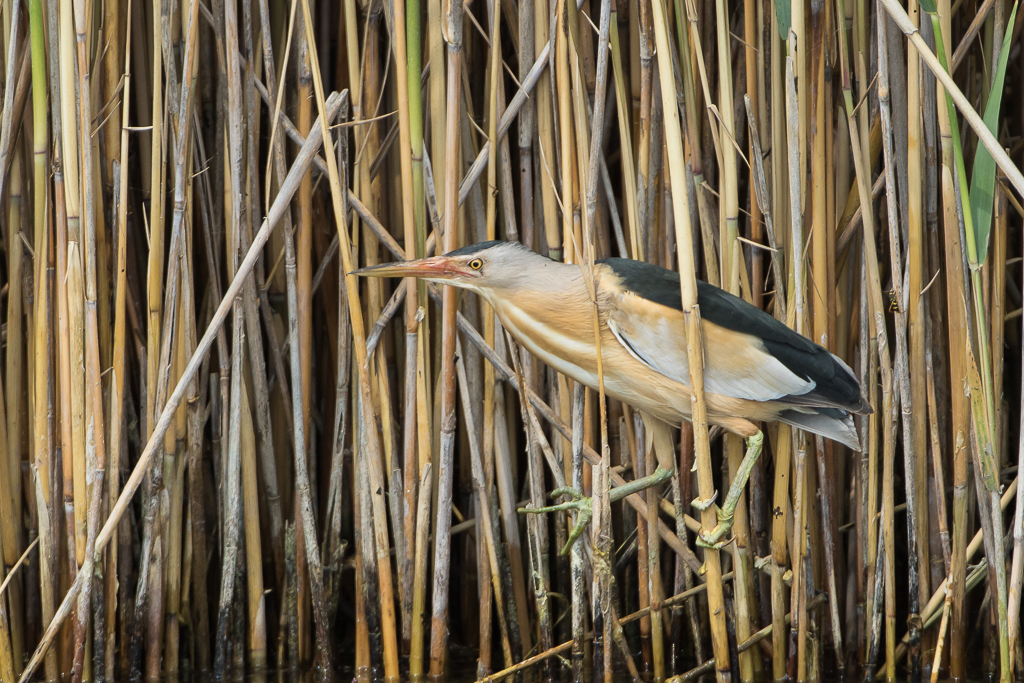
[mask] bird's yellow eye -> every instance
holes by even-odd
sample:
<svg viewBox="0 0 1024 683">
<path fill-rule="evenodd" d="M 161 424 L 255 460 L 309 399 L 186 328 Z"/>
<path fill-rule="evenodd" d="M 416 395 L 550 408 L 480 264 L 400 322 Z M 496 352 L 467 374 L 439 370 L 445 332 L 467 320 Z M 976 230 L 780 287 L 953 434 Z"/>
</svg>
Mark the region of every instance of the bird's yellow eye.
<svg viewBox="0 0 1024 683">
<path fill-rule="evenodd" d="M 469 267 L 474 270 L 480 270 L 483 264 L 482 260 L 478 258 L 475 258 L 468 263 Z"/>
</svg>

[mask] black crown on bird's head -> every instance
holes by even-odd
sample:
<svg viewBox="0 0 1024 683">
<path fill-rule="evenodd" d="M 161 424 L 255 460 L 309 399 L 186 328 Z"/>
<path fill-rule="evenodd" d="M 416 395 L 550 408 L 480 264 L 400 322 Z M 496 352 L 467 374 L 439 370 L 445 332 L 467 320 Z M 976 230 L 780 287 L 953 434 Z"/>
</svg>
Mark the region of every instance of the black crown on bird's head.
<svg viewBox="0 0 1024 683">
<path fill-rule="evenodd" d="M 517 241 L 490 240 L 461 247 L 446 253 L 444 256 L 451 257 L 469 256 L 487 251 L 495 247 L 505 247 L 525 251 L 531 251 L 526 247 Z"/>
</svg>

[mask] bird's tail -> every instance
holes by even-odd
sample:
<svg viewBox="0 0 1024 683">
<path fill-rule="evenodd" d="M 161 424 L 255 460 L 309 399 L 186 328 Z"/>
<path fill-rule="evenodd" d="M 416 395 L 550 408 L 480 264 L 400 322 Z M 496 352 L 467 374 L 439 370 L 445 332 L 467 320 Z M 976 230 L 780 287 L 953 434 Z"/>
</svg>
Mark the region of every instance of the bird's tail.
<svg viewBox="0 0 1024 683">
<path fill-rule="evenodd" d="M 806 412 L 794 409 L 787 409 L 778 416 L 779 420 L 790 425 L 801 428 L 843 444 L 857 452 L 862 450 L 858 435 L 850 415 L 847 411 L 835 408 L 822 408 L 810 409 Z"/>
</svg>

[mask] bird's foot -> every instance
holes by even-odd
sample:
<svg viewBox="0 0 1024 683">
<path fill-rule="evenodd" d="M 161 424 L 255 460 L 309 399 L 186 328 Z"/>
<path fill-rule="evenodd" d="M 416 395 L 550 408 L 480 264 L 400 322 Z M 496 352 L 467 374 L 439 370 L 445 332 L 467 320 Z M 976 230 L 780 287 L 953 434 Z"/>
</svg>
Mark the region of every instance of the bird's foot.
<svg viewBox="0 0 1024 683">
<path fill-rule="evenodd" d="M 696 545 L 703 548 L 716 550 L 720 550 L 728 544 L 729 540 L 722 540 L 728 533 L 732 527 L 733 523 L 733 512 L 722 509 L 717 509 L 718 524 L 711 530 L 707 533 L 702 529 L 698 532 L 696 540 Z"/>
<path fill-rule="evenodd" d="M 733 525 L 734 514 L 750 474 L 762 450 L 763 435 L 760 431 L 746 440 L 747 451 L 737 471 L 727 496 L 722 506 L 717 509 L 718 524 L 707 533 L 703 529 L 698 533 L 696 544 L 702 548 L 719 550 L 729 543 L 724 539 Z M 697 499 L 691 504 L 698 509 L 705 511 L 709 509 L 717 496 L 717 492 L 710 500 Z"/>
<path fill-rule="evenodd" d="M 562 495 L 566 495 L 570 497 L 568 501 L 555 505 L 539 508 L 518 508 L 520 513 L 540 514 L 544 513 L 573 510 L 577 511 L 577 519 L 567 541 L 560 554 L 564 556 L 568 555 L 573 545 L 582 534 L 593 517 L 591 497 L 584 496 L 575 489 L 567 486 L 556 489 L 549 494 L 553 498 L 557 498 Z"/>
<path fill-rule="evenodd" d="M 702 528 L 698 533 L 696 541 L 697 546 L 710 549 L 720 549 L 725 546 L 727 542 L 722 540 L 731 528 L 733 523 L 733 513 L 717 507 L 715 503 L 718 497 L 718 492 L 716 492 L 708 499 L 697 498 L 692 501 L 691 505 L 702 512 L 710 510 L 714 505 L 719 523 L 709 532 L 705 532 Z"/>
</svg>

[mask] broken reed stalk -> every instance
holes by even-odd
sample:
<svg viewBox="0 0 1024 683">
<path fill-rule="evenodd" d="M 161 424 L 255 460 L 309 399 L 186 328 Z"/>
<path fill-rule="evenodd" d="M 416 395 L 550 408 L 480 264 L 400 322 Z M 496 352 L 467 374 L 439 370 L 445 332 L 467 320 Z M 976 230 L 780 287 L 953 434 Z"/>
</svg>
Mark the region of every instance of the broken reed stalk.
<svg viewBox="0 0 1024 683">
<path fill-rule="evenodd" d="M 940 2 L 935 31 L 925 4 L 860 1 L 794 7 L 788 19 L 755 1 L 448 4 L 408 0 L 393 7 L 260 0 L 258 18 L 248 4 L 144 3 L 111 0 L 95 13 L 82 0 L 3 2 L 0 227 L 7 253 L 0 308 L 7 324 L 0 422 L 0 549 L 8 575 L 0 592 L 0 679 L 16 676 L 35 623 L 45 623 L 46 676 L 79 680 L 175 673 L 185 653 L 196 670 L 308 664 L 354 633 L 356 677 L 403 675 L 425 674 L 427 585 L 436 586 L 432 671 L 448 672 L 447 643 L 479 643 L 477 671 L 503 676 L 544 660 L 543 677 L 558 674 L 554 654 L 567 652 L 579 677 L 589 665 L 603 678 L 641 637 L 644 664 L 656 677 L 716 670 L 719 677 L 819 677 L 832 668 L 862 677 L 973 671 L 968 630 L 981 613 L 996 615 L 1003 677 L 1018 665 L 1023 537 L 1014 529 L 1012 557 L 999 545 L 1015 488 L 1010 471 L 1017 393 L 1007 384 L 1019 361 L 1014 267 L 1021 248 L 1013 206 L 1021 187 L 1017 122 L 1007 117 L 991 127 L 967 103 L 986 99 L 994 57 L 1017 40 L 1001 3 L 985 2 L 972 22 Z M 685 534 L 715 521 L 688 517 L 688 499 L 710 495 L 715 454 L 734 463 L 737 441 L 709 442 L 697 395 L 696 426 L 682 430 L 680 465 L 669 502 L 653 491 L 629 497 L 621 528 L 600 502 L 609 488 L 650 471 L 646 428 L 632 412 L 510 348 L 491 310 L 424 284 L 361 283 L 347 276 L 354 266 L 422 256 L 485 238 L 519 240 L 552 257 L 590 268 L 603 256 L 624 255 L 679 268 L 683 304 L 697 276 L 737 293 L 856 366 L 876 414 L 859 422 L 865 453 L 852 461 L 786 427 L 764 425 L 774 457 L 763 459 L 738 510 L 730 553 L 706 552 L 707 571 L 683 602 L 659 601 L 662 580 L 684 592 L 700 565 Z M 567 535 L 566 517 L 519 519 L 517 489 L 529 476 L 533 504 L 566 480 L 597 495 L 599 545 L 555 559 Z M 965 210 L 972 148 L 989 150 L 1008 182 L 994 196 L 992 248 L 980 264 Z M 327 88 L 351 88 L 354 118 L 340 127 L 338 152 L 312 157 L 313 112 Z M 266 210 L 286 228 L 273 236 L 253 223 Z M 143 480 L 146 492 L 136 520 L 122 514 Z M 272 246 L 266 259 L 242 258 L 249 241 Z M 27 566 L 15 567 L 30 540 L 40 551 Z M 697 311 L 684 305 L 694 342 L 700 333 Z M 644 623 L 615 618 L 638 602 Z M 909 624 L 894 597 L 911 592 Z M 875 245 L 877 220 L 887 221 L 887 242 Z M 714 653 L 701 653 L 702 629 L 709 629 Z M 294 225 L 284 201 L 298 188 Z M 237 298 L 233 329 L 218 329 Z M 288 175 L 293 146 L 308 148 Z M 988 601 L 965 600 L 983 582 Z M 904 511 L 910 542 L 898 544 Z M 944 47 L 929 54 L 930 28 Z M 220 284 L 235 270 L 252 278 Z"/>
</svg>

